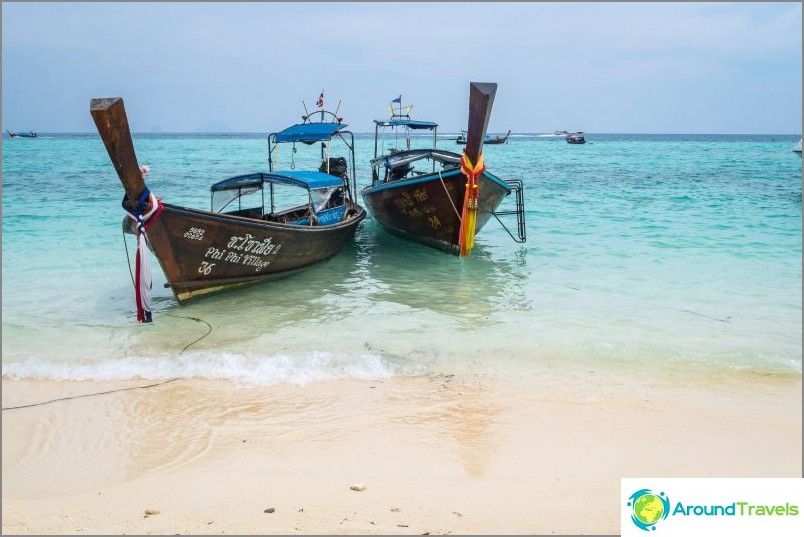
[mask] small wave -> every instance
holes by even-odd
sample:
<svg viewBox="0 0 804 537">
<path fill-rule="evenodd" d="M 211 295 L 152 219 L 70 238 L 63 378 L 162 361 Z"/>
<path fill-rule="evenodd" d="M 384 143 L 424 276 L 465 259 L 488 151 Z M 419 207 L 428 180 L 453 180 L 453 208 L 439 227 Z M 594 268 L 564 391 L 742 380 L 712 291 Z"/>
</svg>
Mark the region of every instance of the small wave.
<svg viewBox="0 0 804 537">
<path fill-rule="evenodd" d="M 272 385 L 281 383 L 302 384 L 320 380 L 388 378 L 406 372 L 404 365 L 391 363 L 388 359 L 372 354 L 343 354 L 327 352 L 312 352 L 302 355 L 247 356 L 230 353 L 189 352 L 179 356 L 145 357 L 132 356 L 112 361 L 84 363 L 64 361 L 46 360 L 35 358 L 3 365 L 3 376 L 9 378 L 84 381 L 90 380 L 113 381 L 141 379 L 156 380 L 179 378 L 219 379 L 257 385 Z"/>
</svg>

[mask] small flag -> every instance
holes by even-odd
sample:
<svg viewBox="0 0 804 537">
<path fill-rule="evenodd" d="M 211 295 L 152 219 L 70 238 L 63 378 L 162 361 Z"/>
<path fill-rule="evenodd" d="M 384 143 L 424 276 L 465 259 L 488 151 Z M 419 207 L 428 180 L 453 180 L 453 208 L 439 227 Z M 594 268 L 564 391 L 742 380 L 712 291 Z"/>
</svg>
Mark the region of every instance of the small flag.
<svg viewBox="0 0 804 537">
<path fill-rule="evenodd" d="M 320 94 L 316 103 L 316 106 L 320 108 L 323 108 L 324 104 L 324 100 L 323 89 L 322 92 Z"/>
<path fill-rule="evenodd" d="M 412 111 L 413 107 L 413 105 L 408 105 L 410 106 L 406 107 L 404 115 L 405 115 L 409 116 L 411 111 Z"/>
<path fill-rule="evenodd" d="M 389 105 L 388 105 L 390 117 L 393 117 L 394 115 L 394 111 L 392 106 L 389 102 Z"/>
<path fill-rule="evenodd" d="M 399 96 L 391 101 L 391 103 L 400 103 L 401 105 L 401 93 Z"/>
</svg>

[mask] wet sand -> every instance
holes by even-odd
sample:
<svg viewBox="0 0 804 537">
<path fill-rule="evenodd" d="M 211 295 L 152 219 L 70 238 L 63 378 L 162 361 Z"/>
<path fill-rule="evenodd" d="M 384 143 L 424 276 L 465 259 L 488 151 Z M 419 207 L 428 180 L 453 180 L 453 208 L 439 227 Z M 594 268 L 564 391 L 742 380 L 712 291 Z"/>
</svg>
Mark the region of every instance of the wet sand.
<svg viewBox="0 0 804 537">
<path fill-rule="evenodd" d="M 497 375 L 435 374 L 370 381 L 327 381 L 304 385 L 244 386 L 222 381 L 181 379 L 158 386 L 66 400 L 35 407 L 2 411 L 2 530 L 4 534 L 497 534 L 617 534 L 620 527 L 620 477 L 798 477 L 802 476 L 801 377 L 734 374 L 720 378 L 627 376 L 610 372 L 577 371 L 574 375 L 547 370 L 513 381 Z M 70 396 L 155 383 L 147 380 L 122 382 L 61 382 L 3 379 L 3 408 Z"/>
</svg>

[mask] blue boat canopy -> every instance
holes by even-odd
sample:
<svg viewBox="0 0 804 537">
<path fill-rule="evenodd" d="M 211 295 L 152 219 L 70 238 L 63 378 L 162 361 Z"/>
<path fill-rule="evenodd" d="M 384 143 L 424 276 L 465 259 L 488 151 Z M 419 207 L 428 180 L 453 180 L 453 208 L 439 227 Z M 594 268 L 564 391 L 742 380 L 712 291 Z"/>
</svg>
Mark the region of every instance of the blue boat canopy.
<svg viewBox="0 0 804 537">
<path fill-rule="evenodd" d="M 404 126 L 414 129 L 420 129 L 433 130 L 438 126 L 436 123 L 427 121 L 420 121 L 405 119 L 393 119 L 389 120 L 373 120 L 377 126 L 389 127 Z"/>
<path fill-rule="evenodd" d="M 325 173 L 313 171 L 278 171 L 270 173 L 256 173 L 237 176 L 215 183 L 211 188 L 211 192 L 242 189 L 260 189 L 263 183 L 286 184 L 311 190 L 316 189 L 343 186 L 343 179 Z"/>
<path fill-rule="evenodd" d="M 287 128 L 275 134 L 275 138 L 276 142 L 311 142 L 322 141 L 330 139 L 333 134 L 346 127 L 348 125 L 340 123 L 323 122 L 321 123 L 309 123 L 297 124 Z"/>
</svg>

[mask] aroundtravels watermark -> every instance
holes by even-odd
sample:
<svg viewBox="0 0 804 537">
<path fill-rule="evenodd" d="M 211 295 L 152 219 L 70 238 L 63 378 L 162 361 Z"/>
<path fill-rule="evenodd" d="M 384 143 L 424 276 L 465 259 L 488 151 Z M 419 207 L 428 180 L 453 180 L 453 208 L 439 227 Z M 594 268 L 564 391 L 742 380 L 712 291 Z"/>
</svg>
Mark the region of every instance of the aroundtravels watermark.
<svg viewBox="0 0 804 537">
<path fill-rule="evenodd" d="M 804 504 L 804 479 L 745 479 L 727 478 L 719 479 L 643 478 L 622 480 L 622 494 L 624 505 L 621 528 L 623 536 L 658 531 L 656 535 L 684 535 L 705 534 L 712 530 L 746 530 L 750 527 L 767 534 L 786 535 L 788 529 L 791 535 L 804 534 L 804 517 L 800 516 Z M 635 488 L 632 483 L 650 484 L 653 488 Z"/>
</svg>

